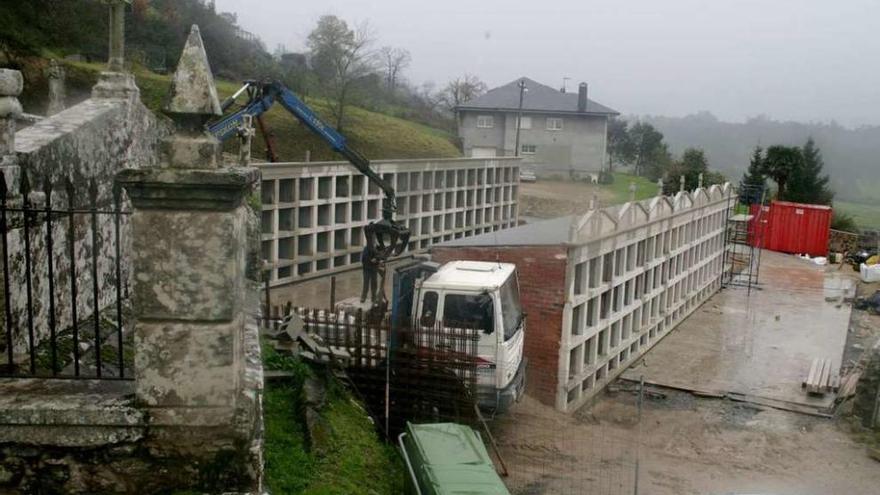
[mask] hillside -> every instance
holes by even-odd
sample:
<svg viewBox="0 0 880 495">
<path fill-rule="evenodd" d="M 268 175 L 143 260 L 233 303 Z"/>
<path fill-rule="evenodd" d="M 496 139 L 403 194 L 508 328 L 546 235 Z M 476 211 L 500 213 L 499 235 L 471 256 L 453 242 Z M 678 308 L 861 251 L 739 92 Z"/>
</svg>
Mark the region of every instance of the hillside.
<svg viewBox="0 0 880 495">
<path fill-rule="evenodd" d="M 444 158 L 461 156 L 449 133 L 420 124 L 351 106 L 345 132 L 352 147 L 371 159 L 416 158 Z M 342 159 L 282 108 L 277 105 L 264 116 L 267 127 L 275 137 L 276 150 L 281 161 L 301 161 L 309 149 L 313 161 Z M 26 92 L 21 98 L 27 112 L 42 114 L 45 108 L 46 82 L 42 72 L 47 61 L 39 58 L 30 58 L 23 68 L 26 79 Z M 157 74 L 141 67 L 134 67 L 134 71 L 144 104 L 156 112 L 160 110 L 170 84 L 169 76 Z M 88 96 L 91 86 L 95 83 L 103 65 L 78 62 L 66 62 L 68 93 L 72 101 L 78 101 Z M 305 101 L 324 119 L 331 120 L 327 103 L 321 99 L 311 98 Z M 221 99 L 233 94 L 241 85 L 233 82 L 218 80 L 217 87 Z M 265 145 L 262 135 L 258 132 L 254 145 L 254 157 L 261 160 L 264 156 Z M 235 149 L 234 143 L 229 143 L 230 149 Z"/>
<path fill-rule="evenodd" d="M 711 168 L 719 170 L 734 181 L 738 181 L 747 167 L 751 153 L 757 144 L 765 147 L 776 144 L 802 146 L 811 135 L 822 152 L 825 163 L 825 170 L 830 176 L 836 199 L 866 204 L 880 205 L 880 177 L 877 173 L 878 161 L 880 154 L 880 127 L 870 126 L 852 129 L 835 124 L 780 122 L 761 117 L 750 119 L 743 123 L 723 122 L 705 112 L 680 118 L 650 116 L 637 118 L 652 124 L 663 134 L 673 153 L 680 154 L 686 147 L 698 147 L 706 151 Z"/>
</svg>

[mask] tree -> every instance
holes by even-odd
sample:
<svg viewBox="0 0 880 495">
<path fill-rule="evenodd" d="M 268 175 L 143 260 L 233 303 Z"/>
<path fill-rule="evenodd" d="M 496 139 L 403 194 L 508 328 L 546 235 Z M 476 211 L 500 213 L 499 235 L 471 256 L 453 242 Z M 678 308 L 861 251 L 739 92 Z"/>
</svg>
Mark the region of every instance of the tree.
<svg viewBox="0 0 880 495">
<path fill-rule="evenodd" d="M 766 179 L 764 173 L 764 164 L 763 151 L 760 146 L 756 146 L 753 152 L 747 172 L 743 176 L 740 182 L 740 201 L 749 205 L 760 202 L 766 187 Z"/>
<path fill-rule="evenodd" d="M 354 29 L 350 29 L 345 21 L 333 15 L 324 15 L 319 19 L 317 27 L 308 35 L 307 45 L 311 52 L 313 66 L 320 82 L 326 87 L 332 101 L 331 110 L 338 130 L 342 130 L 345 116 L 345 107 L 349 102 L 356 82 L 375 72 L 374 55 L 370 50 L 374 40 L 373 34 L 366 23 L 360 24 Z"/>
<path fill-rule="evenodd" d="M 380 59 L 384 71 L 386 90 L 393 95 L 397 88 L 402 71 L 407 68 L 411 62 L 411 56 L 408 50 L 400 48 L 395 48 L 388 46 L 384 46 L 380 51 Z"/>
<path fill-rule="evenodd" d="M 811 136 L 802 149 L 803 162 L 801 167 L 790 177 L 784 199 L 796 202 L 827 205 L 831 204 L 834 194 L 828 187 L 829 175 L 822 175 L 824 162 L 820 151 Z"/>
<path fill-rule="evenodd" d="M 658 131 L 650 124 L 638 121 L 629 131 L 635 155 L 633 160 L 635 175 L 650 177 L 653 181 L 662 177 L 671 161 L 671 157 L 667 147 L 663 140 L 663 134 Z"/>
<path fill-rule="evenodd" d="M 630 135 L 628 124 L 625 120 L 615 118 L 611 118 L 608 122 L 607 134 L 608 160 L 608 171 L 612 173 L 615 162 L 621 165 L 625 165 L 631 163 L 634 159 L 636 155 L 636 151 L 635 144 Z"/>
<path fill-rule="evenodd" d="M 695 148 L 688 148 L 683 153 L 681 159 L 672 163 L 668 169 L 664 181 L 664 192 L 671 195 L 680 189 L 680 177 L 685 177 L 685 190 L 691 190 L 696 189 L 700 182 L 700 175 L 705 180 L 709 174 L 709 168 L 707 159 L 703 150 Z"/>
<path fill-rule="evenodd" d="M 445 104 L 450 110 L 485 93 L 487 89 L 487 85 L 476 76 L 466 73 L 463 77 L 457 78 L 449 82 L 444 89 L 442 93 L 442 97 Z"/>
<path fill-rule="evenodd" d="M 774 181 L 777 185 L 777 197 L 781 199 L 786 199 L 787 187 L 790 178 L 796 174 L 803 167 L 803 155 L 799 147 L 792 147 L 777 145 L 768 147 L 765 157 L 764 156 L 762 169 L 763 173 Z"/>
</svg>

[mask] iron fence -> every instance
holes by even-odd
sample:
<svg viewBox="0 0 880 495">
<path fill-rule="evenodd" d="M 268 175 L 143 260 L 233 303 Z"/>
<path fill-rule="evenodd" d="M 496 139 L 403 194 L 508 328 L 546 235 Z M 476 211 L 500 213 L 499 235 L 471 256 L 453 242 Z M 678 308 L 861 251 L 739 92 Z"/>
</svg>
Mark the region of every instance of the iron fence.
<svg viewBox="0 0 880 495">
<path fill-rule="evenodd" d="M 83 188 L 78 189 L 69 178 L 62 181 L 59 188 L 48 177 L 42 181 L 42 191 L 35 191 L 27 174 L 23 173 L 20 179 L 19 195 L 9 189 L 5 176 L 0 173 L 0 235 L 2 239 L 3 315 L 2 350 L 5 354 L 5 363 L 0 366 L 0 377 L 25 377 L 129 379 L 132 354 L 125 328 L 128 291 L 122 255 L 122 232 L 130 212 L 122 210 L 122 192 L 117 186 L 101 195 L 94 178 Z"/>
<path fill-rule="evenodd" d="M 311 309 L 297 308 L 293 310 L 303 321 L 305 334 L 318 335 L 334 359 L 343 359 L 347 377 L 384 434 L 393 439 L 404 430 L 407 422 L 427 422 L 450 421 L 475 425 L 478 419 L 476 412 L 477 383 L 480 360 L 477 352 L 481 331 L 464 325 L 438 321 L 427 325 L 417 321 L 406 321 L 393 325 L 388 316 L 375 320 L 360 312 L 349 314 Z"/>
</svg>

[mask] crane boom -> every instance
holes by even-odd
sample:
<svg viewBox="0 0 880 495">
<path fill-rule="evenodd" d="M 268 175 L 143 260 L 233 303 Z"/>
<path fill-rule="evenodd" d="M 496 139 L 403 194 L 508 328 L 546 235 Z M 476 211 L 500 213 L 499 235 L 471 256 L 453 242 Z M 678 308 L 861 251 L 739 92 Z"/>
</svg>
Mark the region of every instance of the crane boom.
<svg viewBox="0 0 880 495">
<path fill-rule="evenodd" d="M 208 125 L 208 131 L 220 140 L 224 141 L 237 134 L 246 114 L 256 118 L 270 109 L 276 101 L 315 134 L 323 140 L 335 151 L 339 153 L 374 184 L 382 190 L 385 196 L 383 207 L 383 217 L 389 219 L 396 209 L 396 197 L 394 188 L 370 167 L 370 161 L 357 151 L 348 146 L 346 138 L 334 128 L 326 123 L 307 105 L 290 90 L 282 84 L 277 82 L 260 83 L 255 81 L 247 81 L 244 86 L 230 98 L 223 102 L 222 109 L 226 109 L 245 91 L 249 93 L 250 100 L 246 106 L 230 115 L 214 123 Z"/>
</svg>

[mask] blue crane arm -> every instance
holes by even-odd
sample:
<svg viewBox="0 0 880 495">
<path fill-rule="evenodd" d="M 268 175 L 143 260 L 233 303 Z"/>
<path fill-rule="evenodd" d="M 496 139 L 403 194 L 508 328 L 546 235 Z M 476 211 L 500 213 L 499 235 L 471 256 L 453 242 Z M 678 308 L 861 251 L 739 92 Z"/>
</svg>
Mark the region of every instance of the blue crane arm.
<svg viewBox="0 0 880 495">
<path fill-rule="evenodd" d="M 241 125 L 245 115 L 256 117 L 264 113 L 277 101 L 310 130 L 321 138 L 335 151 L 342 155 L 361 173 L 382 190 L 385 196 L 382 215 L 389 219 L 396 208 L 396 197 L 394 188 L 371 168 L 369 160 L 347 145 L 346 138 L 331 126 L 327 124 L 304 102 L 282 84 L 275 82 L 263 84 L 260 90 L 254 93 L 250 102 L 243 108 L 223 119 L 208 126 L 208 131 L 220 140 L 224 141 L 236 134 Z M 257 84 L 249 81 L 236 95 Z M 224 102 L 224 107 L 228 107 L 232 102 Z"/>
<path fill-rule="evenodd" d="M 260 116 L 271 108 L 275 101 L 275 94 L 271 93 L 265 93 L 254 99 L 247 105 L 241 109 L 217 122 L 208 125 L 208 131 L 222 142 L 236 135 L 243 122 L 244 116 L 249 115 L 255 118 Z"/>
</svg>

